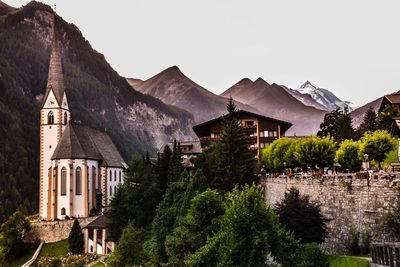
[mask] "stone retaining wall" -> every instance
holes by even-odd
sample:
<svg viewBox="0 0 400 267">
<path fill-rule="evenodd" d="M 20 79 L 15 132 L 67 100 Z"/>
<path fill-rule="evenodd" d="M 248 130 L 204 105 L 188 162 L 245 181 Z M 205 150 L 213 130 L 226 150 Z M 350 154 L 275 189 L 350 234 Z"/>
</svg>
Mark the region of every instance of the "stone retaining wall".
<svg viewBox="0 0 400 267">
<path fill-rule="evenodd" d="M 47 243 L 56 242 L 68 238 L 70 232 L 74 221 L 73 219 L 69 220 L 64 220 L 45 222 L 31 222 L 31 231 L 27 234 L 26 238 L 26 242 L 34 242 L 37 240 L 43 241 Z M 98 217 L 88 217 L 86 218 L 82 218 L 78 219 L 81 229 Z"/>
<path fill-rule="evenodd" d="M 320 202 L 323 214 L 331 220 L 328 224 L 329 232 L 329 238 L 322 244 L 322 248 L 327 252 L 332 253 L 343 253 L 346 249 L 346 244 L 350 237 L 350 232 L 352 228 L 360 232 L 366 232 L 371 234 L 372 240 L 384 241 L 389 239 L 383 235 L 381 224 L 383 215 L 389 211 L 395 204 L 399 190 L 400 181 L 399 177 L 390 178 L 366 179 L 357 179 L 353 176 L 344 177 L 332 176 L 315 178 L 307 177 L 294 178 L 282 177 L 275 178 L 269 177 L 264 177 L 263 182 L 266 190 L 266 198 L 269 203 L 273 205 L 282 199 L 286 190 L 293 186 L 299 189 L 300 194 L 304 194 L 309 195 L 311 199 Z"/>
</svg>

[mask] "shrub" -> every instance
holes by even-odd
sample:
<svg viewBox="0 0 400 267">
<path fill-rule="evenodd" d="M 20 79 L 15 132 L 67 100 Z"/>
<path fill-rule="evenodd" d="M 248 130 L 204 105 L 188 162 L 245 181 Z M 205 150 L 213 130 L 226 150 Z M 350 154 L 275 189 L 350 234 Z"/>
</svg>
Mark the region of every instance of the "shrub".
<svg viewBox="0 0 400 267">
<path fill-rule="evenodd" d="M 334 141 L 331 137 L 309 137 L 298 141 L 294 154 L 295 158 L 299 165 L 303 167 L 320 168 L 331 166 L 333 165 L 335 156 L 336 148 Z"/>
<path fill-rule="evenodd" d="M 357 142 L 350 140 L 345 140 L 340 144 L 339 148 L 336 152 L 336 156 L 335 160 L 340 164 L 343 170 L 358 171 L 360 170 L 362 163 L 362 161 L 360 153 L 360 146 L 359 142 Z"/>
<path fill-rule="evenodd" d="M 382 130 L 379 130 L 372 133 L 367 132 L 363 137 L 361 141 L 362 141 L 362 150 L 363 154 L 368 154 L 370 160 L 375 160 L 378 164 L 381 169 L 381 162 L 384 161 L 388 153 L 396 148 L 397 144 L 396 140 L 387 132 Z"/>
<path fill-rule="evenodd" d="M 84 246 L 84 242 L 82 230 L 77 219 L 75 219 L 68 238 L 69 245 L 69 249 L 71 253 L 76 254 L 81 254 L 83 251 Z"/>
</svg>

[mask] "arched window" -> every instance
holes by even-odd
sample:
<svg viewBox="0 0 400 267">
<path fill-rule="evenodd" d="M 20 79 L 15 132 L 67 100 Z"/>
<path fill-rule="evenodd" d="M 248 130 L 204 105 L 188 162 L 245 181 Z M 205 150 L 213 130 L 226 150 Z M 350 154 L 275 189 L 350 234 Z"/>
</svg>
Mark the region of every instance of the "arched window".
<svg viewBox="0 0 400 267">
<path fill-rule="evenodd" d="M 109 180 L 112 181 L 112 171 L 110 169 L 109 176 L 110 176 Z"/>
<path fill-rule="evenodd" d="M 76 189 L 75 191 L 76 195 L 81 195 L 81 168 L 79 167 L 78 166 L 76 170 L 75 183 Z"/>
<path fill-rule="evenodd" d="M 114 181 L 117 181 L 116 169 L 114 172 Z"/>
<path fill-rule="evenodd" d="M 65 215 L 66 213 L 65 208 L 62 208 L 61 211 L 61 215 Z"/>
<path fill-rule="evenodd" d="M 64 112 L 64 125 L 68 124 L 67 123 L 68 117 L 67 112 Z"/>
<path fill-rule="evenodd" d="M 123 172 L 119 171 L 119 183 L 121 183 L 121 173 Z"/>
<path fill-rule="evenodd" d="M 48 124 L 54 124 L 54 115 L 52 111 L 51 110 L 48 114 Z"/>
<path fill-rule="evenodd" d="M 66 187 L 67 183 L 66 179 L 67 175 L 66 173 L 66 169 L 64 166 L 61 170 L 61 194 L 62 196 L 66 195 Z"/>
<path fill-rule="evenodd" d="M 112 186 L 110 186 L 110 191 L 109 189 L 110 193 L 109 191 L 110 197 L 112 194 Z"/>
<path fill-rule="evenodd" d="M 117 186 L 114 186 L 114 194 L 116 194 L 117 188 Z"/>
</svg>

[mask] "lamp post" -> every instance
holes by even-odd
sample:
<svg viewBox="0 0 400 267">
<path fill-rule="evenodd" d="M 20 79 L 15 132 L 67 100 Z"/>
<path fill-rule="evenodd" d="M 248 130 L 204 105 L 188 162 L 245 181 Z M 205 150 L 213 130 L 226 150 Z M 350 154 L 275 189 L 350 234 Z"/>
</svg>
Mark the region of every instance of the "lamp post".
<svg viewBox="0 0 400 267">
<path fill-rule="evenodd" d="M 369 165 L 369 156 L 368 154 L 364 154 L 363 158 L 364 156 L 364 169 L 368 171 L 370 166 Z"/>
</svg>

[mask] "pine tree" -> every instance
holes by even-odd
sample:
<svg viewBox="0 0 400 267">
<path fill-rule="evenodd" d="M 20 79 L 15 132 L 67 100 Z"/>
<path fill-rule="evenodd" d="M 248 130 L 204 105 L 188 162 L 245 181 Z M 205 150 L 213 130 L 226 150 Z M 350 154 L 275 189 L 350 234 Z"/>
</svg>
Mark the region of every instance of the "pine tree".
<svg viewBox="0 0 400 267">
<path fill-rule="evenodd" d="M 204 157 L 207 162 L 206 165 L 207 170 L 204 173 L 212 176 L 210 182 L 211 188 L 215 188 L 223 192 L 228 192 L 238 184 L 241 185 L 252 182 L 255 178 L 253 173 L 255 165 L 254 157 L 256 153 L 249 149 L 251 141 L 247 138 L 237 117 L 237 109 L 231 97 L 227 106 L 228 113 L 224 118 L 223 127 L 219 138 L 211 144 L 209 148 L 204 153 Z"/>
<path fill-rule="evenodd" d="M 173 181 L 177 181 L 180 177 L 184 169 L 183 167 L 182 158 L 182 152 L 181 148 L 180 143 L 175 140 L 174 141 L 174 142 L 172 154 L 170 160 L 168 176 L 168 180 L 169 182 Z"/>
<path fill-rule="evenodd" d="M 167 188 L 168 182 L 168 178 L 170 163 L 172 155 L 172 152 L 169 146 L 167 145 L 164 150 L 162 155 L 159 158 L 158 170 L 159 174 L 159 179 L 160 187 L 163 193 Z"/>
<path fill-rule="evenodd" d="M 75 219 L 68 238 L 69 246 L 69 251 L 74 254 L 79 254 L 83 253 L 84 245 L 84 240 L 82 230 L 79 223 L 77 219 Z"/>
<path fill-rule="evenodd" d="M 377 130 L 377 117 L 376 113 L 372 107 L 373 106 L 370 106 L 366 113 L 365 113 L 362 124 L 359 126 L 358 131 L 359 136 L 363 136 L 365 132 L 373 132 Z"/>
</svg>

